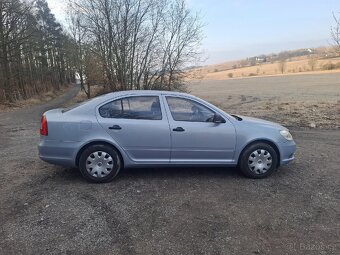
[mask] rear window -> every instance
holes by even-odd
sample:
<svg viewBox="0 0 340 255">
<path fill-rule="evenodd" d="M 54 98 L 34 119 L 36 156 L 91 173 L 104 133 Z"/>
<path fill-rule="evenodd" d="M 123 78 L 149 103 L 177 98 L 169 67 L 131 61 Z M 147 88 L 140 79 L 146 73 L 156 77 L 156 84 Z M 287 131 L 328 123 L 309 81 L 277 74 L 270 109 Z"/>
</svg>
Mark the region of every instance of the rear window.
<svg viewBox="0 0 340 255">
<path fill-rule="evenodd" d="M 99 108 L 99 113 L 101 117 L 106 118 L 116 118 L 133 119 L 156 120 L 161 120 L 162 116 L 160 104 L 158 96 L 135 96 L 133 97 L 128 97 L 112 101 L 104 105 Z"/>
</svg>

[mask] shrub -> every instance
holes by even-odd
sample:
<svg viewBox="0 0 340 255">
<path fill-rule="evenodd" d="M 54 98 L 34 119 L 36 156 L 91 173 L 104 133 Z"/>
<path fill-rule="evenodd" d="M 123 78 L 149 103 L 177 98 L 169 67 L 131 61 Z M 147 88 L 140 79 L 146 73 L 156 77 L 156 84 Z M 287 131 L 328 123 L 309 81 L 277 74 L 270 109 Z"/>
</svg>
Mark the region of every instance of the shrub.
<svg viewBox="0 0 340 255">
<path fill-rule="evenodd" d="M 328 64 L 323 65 L 323 70 L 332 70 L 336 68 L 336 65 L 330 62 L 326 63 Z"/>
<path fill-rule="evenodd" d="M 233 78 L 233 73 L 228 73 L 228 77 L 231 78 Z"/>
</svg>

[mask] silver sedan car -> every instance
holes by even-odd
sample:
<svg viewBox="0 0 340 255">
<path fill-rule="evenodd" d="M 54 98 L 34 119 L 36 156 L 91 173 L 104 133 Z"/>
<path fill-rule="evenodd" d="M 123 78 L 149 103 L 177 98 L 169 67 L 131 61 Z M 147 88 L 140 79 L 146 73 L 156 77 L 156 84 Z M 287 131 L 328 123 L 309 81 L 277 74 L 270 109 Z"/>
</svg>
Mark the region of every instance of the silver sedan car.
<svg viewBox="0 0 340 255">
<path fill-rule="evenodd" d="M 237 166 L 245 176 L 253 178 L 262 178 L 271 174 L 276 168 L 292 161 L 296 150 L 296 145 L 288 129 L 278 124 L 253 118 L 228 114 L 211 104 L 190 94 L 162 91 L 138 91 L 134 90 L 111 93 L 97 97 L 80 105 L 66 109 L 56 109 L 45 112 L 42 117 L 41 124 L 41 139 L 38 146 L 40 159 L 50 163 L 70 167 L 78 167 L 85 178 L 93 182 L 107 182 L 112 180 L 123 167 L 198 166 Z"/>
</svg>

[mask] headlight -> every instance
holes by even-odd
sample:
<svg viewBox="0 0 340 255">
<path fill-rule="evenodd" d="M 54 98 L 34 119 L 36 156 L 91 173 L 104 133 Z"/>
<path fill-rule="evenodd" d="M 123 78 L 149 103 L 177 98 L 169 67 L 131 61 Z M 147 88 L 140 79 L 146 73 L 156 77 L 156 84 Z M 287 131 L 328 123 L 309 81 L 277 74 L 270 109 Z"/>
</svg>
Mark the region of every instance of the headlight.
<svg viewBox="0 0 340 255">
<path fill-rule="evenodd" d="M 294 139 L 293 138 L 289 131 L 287 130 L 281 130 L 280 133 L 284 138 L 290 141 Z"/>
</svg>

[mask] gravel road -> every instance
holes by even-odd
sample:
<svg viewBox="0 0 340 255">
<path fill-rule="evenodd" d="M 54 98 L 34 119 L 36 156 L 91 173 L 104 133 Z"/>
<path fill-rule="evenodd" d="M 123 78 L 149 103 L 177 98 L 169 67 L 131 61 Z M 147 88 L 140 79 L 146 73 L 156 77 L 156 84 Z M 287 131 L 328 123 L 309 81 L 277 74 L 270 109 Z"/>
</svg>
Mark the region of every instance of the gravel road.
<svg viewBox="0 0 340 255">
<path fill-rule="evenodd" d="M 281 168 L 269 178 L 262 180 L 253 180 L 242 178 L 235 169 L 215 168 L 125 169 L 114 182 L 106 184 L 90 184 L 85 181 L 77 170 L 50 165 L 39 160 L 36 146 L 39 139 L 38 131 L 40 114 L 45 110 L 61 106 L 71 99 L 79 89 L 74 86 L 67 94 L 41 106 L 0 114 L 0 224 L 0 254 L 164 254 L 339 254 L 340 218 L 340 149 L 340 130 L 305 130 L 293 129 L 293 134 L 298 145 L 297 159 L 293 164 Z"/>
</svg>

